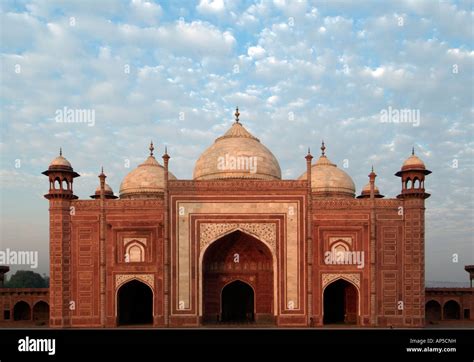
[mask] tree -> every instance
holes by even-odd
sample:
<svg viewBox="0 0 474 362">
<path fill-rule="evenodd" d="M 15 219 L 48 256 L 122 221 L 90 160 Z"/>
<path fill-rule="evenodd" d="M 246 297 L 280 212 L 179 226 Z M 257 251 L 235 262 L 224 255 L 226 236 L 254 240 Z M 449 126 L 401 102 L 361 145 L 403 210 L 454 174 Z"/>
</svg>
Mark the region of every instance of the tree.
<svg viewBox="0 0 474 362">
<path fill-rule="evenodd" d="M 11 276 L 9 280 L 5 283 L 5 287 L 10 288 L 44 288 L 48 287 L 49 278 L 45 278 L 39 274 L 32 271 L 19 270 Z"/>
</svg>

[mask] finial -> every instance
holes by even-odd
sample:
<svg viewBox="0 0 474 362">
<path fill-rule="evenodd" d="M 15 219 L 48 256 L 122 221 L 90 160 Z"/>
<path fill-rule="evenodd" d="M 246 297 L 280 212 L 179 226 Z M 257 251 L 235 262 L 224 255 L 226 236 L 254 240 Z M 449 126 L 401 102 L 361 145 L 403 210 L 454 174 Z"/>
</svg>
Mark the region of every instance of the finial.
<svg viewBox="0 0 474 362">
<path fill-rule="evenodd" d="M 311 154 L 310 149 L 310 147 L 308 147 L 308 155 L 310 155 Z"/>
<path fill-rule="evenodd" d="M 238 105 L 236 108 L 235 115 L 234 113 L 235 117 L 235 122 L 238 123 L 239 123 L 239 117 L 240 115 Z"/>
<path fill-rule="evenodd" d="M 150 156 L 153 156 L 154 147 L 153 142 L 152 140 L 150 143 L 149 149 L 150 151 Z"/>
<path fill-rule="evenodd" d="M 165 154 L 167 154 L 167 146 L 165 144 Z"/>
<path fill-rule="evenodd" d="M 103 165 L 101 168 L 101 172 L 103 175 L 104 172 Z"/>
<path fill-rule="evenodd" d="M 62 156 L 62 147 L 60 147 L 59 155 Z"/>
<path fill-rule="evenodd" d="M 414 145 L 412 148 L 412 155 L 414 155 Z"/>
<path fill-rule="evenodd" d="M 325 146 L 324 141 L 323 139 L 321 149 L 322 152 L 322 156 L 325 156 L 325 151 L 326 147 Z"/>
<path fill-rule="evenodd" d="M 372 164 L 371 170 L 372 174 L 374 172 L 374 168 Z"/>
</svg>

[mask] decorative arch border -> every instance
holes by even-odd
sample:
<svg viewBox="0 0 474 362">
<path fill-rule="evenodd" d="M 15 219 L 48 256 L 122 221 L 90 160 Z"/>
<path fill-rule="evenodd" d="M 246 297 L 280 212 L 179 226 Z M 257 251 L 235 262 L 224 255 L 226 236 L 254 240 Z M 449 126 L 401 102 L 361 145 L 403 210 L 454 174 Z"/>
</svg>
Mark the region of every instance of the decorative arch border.
<svg viewBox="0 0 474 362">
<path fill-rule="evenodd" d="M 344 280 L 356 287 L 358 295 L 358 320 L 357 324 L 360 325 L 361 311 L 361 302 L 360 279 L 360 273 L 322 273 L 321 294 L 321 306 L 322 316 L 324 316 L 324 293 L 327 286 L 336 281 L 340 279 Z"/>
<path fill-rule="evenodd" d="M 154 281 L 155 279 L 153 274 L 116 274 L 115 277 L 115 316 L 117 319 L 118 313 L 118 292 L 121 287 L 128 282 L 132 280 L 137 280 L 142 282 L 150 288 L 152 292 L 152 310 L 153 318 L 155 315 L 155 294 Z"/>
<path fill-rule="evenodd" d="M 252 223 L 200 223 L 200 250 L 203 251 L 213 242 L 225 236 L 238 230 L 250 235 L 265 243 L 274 254 L 276 251 L 276 224 L 267 222 L 256 222 Z"/>
<path fill-rule="evenodd" d="M 198 304 L 199 302 L 198 315 L 203 317 L 203 286 L 204 282 L 203 271 L 203 262 L 205 253 L 210 245 L 223 237 L 236 231 L 240 231 L 253 237 L 264 244 L 269 249 L 272 256 L 273 288 L 273 313 L 276 317 L 278 313 L 278 274 L 278 270 L 276 248 L 276 223 L 265 223 L 256 222 L 254 223 L 201 223 L 200 227 L 199 242 L 200 245 L 198 271 L 199 279 Z M 263 229 L 261 225 L 272 226 L 269 233 L 270 237 L 261 236 Z M 205 230 L 203 235 L 203 225 L 205 228 L 207 224 L 212 225 L 217 225 L 217 227 Z M 256 294 L 254 294 L 254 304 L 256 301 Z M 254 228 L 250 225 L 258 225 Z"/>
<path fill-rule="evenodd" d="M 338 279 L 343 279 L 355 285 L 359 292 L 360 286 L 360 274 L 358 273 L 323 273 L 322 276 L 322 288 L 324 292 L 325 287 L 334 281 Z"/>
</svg>

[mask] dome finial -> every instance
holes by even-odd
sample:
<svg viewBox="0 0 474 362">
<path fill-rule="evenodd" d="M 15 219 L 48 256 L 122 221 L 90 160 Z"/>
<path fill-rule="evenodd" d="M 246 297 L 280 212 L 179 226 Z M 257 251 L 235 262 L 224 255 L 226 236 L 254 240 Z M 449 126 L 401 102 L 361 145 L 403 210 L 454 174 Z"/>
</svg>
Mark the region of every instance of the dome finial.
<svg viewBox="0 0 474 362">
<path fill-rule="evenodd" d="M 322 156 L 325 156 L 325 148 L 326 150 L 325 144 L 323 139 L 322 142 L 322 147 L 321 145 Z"/>
<path fill-rule="evenodd" d="M 310 155 L 311 154 L 310 147 L 308 147 L 308 155 Z"/>
<path fill-rule="evenodd" d="M 372 174 L 374 172 L 374 168 L 372 164 L 371 170 Z"/>
<path fill-rule="evenodd" d="M 412 148 L 412 155 L 414 155 L 414 145 Z"/>
<path fill-rule="evenodd" d="M 62 156 L 62 147 L 60 147 L 59 155 Z"/>
<path fill-rule="evenodd" d="M 150 143 L 149 149 L 150 151 L 150 156 L 153 156 L 154 147 L 153 142 L 152 140 Z"/>
<path fill-rule="evenodd" d="M 235 117 L 235 122 L 238 123 L 239 123 L 239 117 L 240 115 L 238 105 L 236 108 L 235 115 L 234 113 Z"/>
</svg>

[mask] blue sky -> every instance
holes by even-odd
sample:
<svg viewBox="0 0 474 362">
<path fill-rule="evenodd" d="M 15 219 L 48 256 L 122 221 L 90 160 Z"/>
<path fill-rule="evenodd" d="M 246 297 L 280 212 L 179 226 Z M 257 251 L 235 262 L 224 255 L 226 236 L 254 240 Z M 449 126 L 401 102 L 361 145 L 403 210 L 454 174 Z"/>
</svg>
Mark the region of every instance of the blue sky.
<svg viewBox="0 0 474 362">
<path fill-rule="evenodd" d="M 231 125 L 235 105 L 240 106 L 241 122 L 269 148 L 279 160 L 284 178 L 297 178 L 305 169 L 304 156 L 309 145 L 317 155 L 321 139 L 325 139 L 329 158 L 341 168 L 345 160 L 359 193 L 373 164 L 378 175 L 377 184 L 386 197 L 394 197 L 400 192 L 400 180 L 393 175 L 410 153 L 412 146 L 432 171 L 425 184 L 432 196 L 426 202 L 426 280 L 467 281 L 464 264 L 474 263 L 473 196 L 473 10 L 471 1 L 233 1 L 217 0 L 161 2 L 157 1 L 2 1 L 0 5 L 1 112 L 0 179 L 1 249 L 40 250 L 40 272 L 48 272 L 48 202 L 42 198 L 49 185 L 41 173 L 58 153 L 59 146 L 81 177 L 75 181 L 75 192 L 86 199 L 98 184 L 97 176 L 102 165 L 116 194 L 123 177 L 146 157 L 148 144 L 152 138 L 160 156 L 166 143 L 171 157 L 170 168 L 178 178 L 191 179 L 195 161 L 208 145 Z M 54 122 L 55 111 L 64 107 L 95 110 L 96 124 Z M 388 107 L 420 111 L 420 124 L 380 122 L 380 112 Z M 458 254 L 458 263 L 453 263 L 453 254 Z"/>
</svg>

